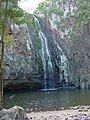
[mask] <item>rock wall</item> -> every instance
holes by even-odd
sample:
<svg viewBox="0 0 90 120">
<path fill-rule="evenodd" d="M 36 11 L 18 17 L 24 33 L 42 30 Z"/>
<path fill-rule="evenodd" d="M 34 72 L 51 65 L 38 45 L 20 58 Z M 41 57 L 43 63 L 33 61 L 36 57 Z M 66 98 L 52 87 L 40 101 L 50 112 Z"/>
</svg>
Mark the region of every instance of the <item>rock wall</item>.
<svg viewBox="0 0 90 120">
<path fill-rule="evenodd" d="M 75 84 L 76 87 L 81 88 L 90 88 L 90 59 L 89 55 L 90 51 L 90 22 L 88 22 L 88 23 L 84 25 L 82 31 L 78 31 L 78 33 L 75 39 L 73 40 L 67 39 L 69 38 L 60 39 L 59 34 L 58 36 L 58 32 L 54 32 L 57 34 L 54 35 L 56 40 L 62 48 L 62 49 L 67 57 L 69 64 L 69 81 L 74 84 Z"/>
<path fill-rule="evenodd" d="M 87 25 L 85 25 L 82 32 L 78 34 L 77 40 L 73 41 L 70 40 L 66 38 L 65 39 L 61 39 L 58 30 L 54 29 L 51 28 L 51 25 L 49 21 L 47 23 L 44 19 L 36 18 L 40 20 L 38 21 L 33 26 L 29 25 L 17 25 L 11 26 L 11 28 L 13 32 L 13 36 L 14 40 L 12 45 L 8 46 L 6 44 L 5 48 L 4 75 L 4 85 L 5 89 L 27 89 L 25 88 L 34 89 L 40 89 L 44 88 L 45 84 L 43 83 L 45 82 L 44 77 L 44 72 L 45 72 L 42 59 L 41 51 L 42 49 L 41 41 L 38 30 L 34 27 L 41 27 L 41 32 L 45 35 L 43 36 L 47 39 L 47 43 L 49 51 L 49 56 L 45 59 L 47 64 L 48 59 L 50 61 L 52 65 L 52 73 L 48 73 L 49 68 L 45 68 L 48 70 L 46 72 L 47 76 L 46 83 L 53 84 L 51 88 L 56 87 L 61 88 L 62 86 L 62 81 L 64 81 L 66 86 L 67 82 L 69 87 L 69 85 L 71 85 L 82 88 L 88 88 L 90 84 L 90 67 L 89 63 L 90 59 L 89 50 L 89 46 L 90 34 L 89 36 L 90 30 L 90 23 Z M 62 64 L 62 56 L 65 55 L 63 65 Z"/>
<path fill-rule="evenodd" d="M 4 70 L 4 84 L 6 89 L 17 89 L 26 88 L 26 87 L 31 89 L 33 89 L 31 88 L 36 89 L 41 87 L 41 72 L 39 75 L 39 70 L 37 64 L 35 63 L 36 57 L 35 52 L 32 47 L 31 38 L 30 38 L 27 25 L 23 25 L 17 26 L 19 25 L 14 25 L 12 30 L 13 32 L 13 36 L 14 40 L 12 45 L 6 46 L 5 47 L 5 53 Z"/>
<path fill-rule="evenodd" d="M 83 30 L 80 32 L 78 32 L 77 39 L 74 41 L 72 41 L 71 48 L 71 55 L 70 60 L 71 66 L 71 70 L 73 74 L 73 77 L 78 87 L 79 86 L 81 88 L 86 88 L 90 87 L 90 59 L 89 55 L 90 51 L 90 22 L 87 22 L 89 23 L 83 26 Z"/>
</svg>

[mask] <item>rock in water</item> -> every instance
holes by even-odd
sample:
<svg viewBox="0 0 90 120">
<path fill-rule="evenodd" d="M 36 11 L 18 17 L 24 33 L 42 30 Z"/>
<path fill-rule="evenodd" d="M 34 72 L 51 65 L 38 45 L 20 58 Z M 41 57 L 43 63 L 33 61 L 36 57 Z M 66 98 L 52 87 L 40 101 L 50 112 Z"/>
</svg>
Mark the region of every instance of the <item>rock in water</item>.
<svg viewBox="0 0 90 120">
<path fill-rule="evenodd" d="M 29 120 L 26 114 L 25 113 L 24 109 L 23 108 L 18 106 L 15 106 L 9 109 L 8 110 L 4 109 L 0 111 L 0 120 Z"/>
</svg>

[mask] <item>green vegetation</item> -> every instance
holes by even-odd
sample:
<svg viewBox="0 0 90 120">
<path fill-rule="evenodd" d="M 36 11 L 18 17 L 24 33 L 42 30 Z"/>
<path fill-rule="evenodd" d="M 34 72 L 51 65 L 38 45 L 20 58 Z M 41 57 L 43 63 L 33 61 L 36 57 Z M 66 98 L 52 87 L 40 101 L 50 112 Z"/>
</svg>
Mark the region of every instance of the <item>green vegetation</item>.
<svg viewBox="0 0 90 120">
<path fill-rule="evenodd" d="M 76 0 L 72 2 L 71 0 L 46 0 L 46 1 L 41 3 L 38 7 L 34 14 L 39 14 L 43 16 L 44 16 L 47 25 L 48 27 L 48 21 L 53 21 L 55 28 L 60 34 L 60 36 L 64 35 L 64 37 L 75 40 L 79 32 L 82 31 L 83 26 L 89 22 L 90 20 L 90 0 Z M 16 23 L 16 24 L 31 23 L 35 27 L 38 32 L 40 28 L 39 27 L 36 22 L 34 24 L 30 18 L 30 14 L 28 17 L 28 14 L 23 11 L 23 10 L 18 7 L 18 1 L 20 0 L 0 0 L 0 18 L 1 16 L 0 23 L 0 37 L 1 35 L 0 43 L 0 107 L 1 109 L 3 98 L 3 84 L 2 71 L 4 52 L 4 46 L 7 45 L 11 44 L 13 43 L 13 39 L 11 31 L 10 25 Z M 36 46 L 35 51 L 39 53 L 40 47 L 41 46 L 39 42 L 38 41 L 40 40 L 37 40 L 35 44 L 36 44 Z M 40 56 L 37 56 L 36 63 L 39 64 L 40 64 L 41 60 L 40 61 Z M 72 6 L 74 6 L 74 9 L 72 9 Z M 41 65 L 40 67 L 42 67 Z"/>
<path fill-rule="evenodd" d="M 78 32 L 82 30 L 83 25 L 88 24 L 88 23 L 90 19 L 90 1 L 88 0 L 84 1 L 86 0 L 77 0 L 73 1 L 69 0 L 50 0 L 48 1 L 46 0 L 44 3 L 42 2 L 37 9 L 36 14 L 44 14 L 44 17 L 46 17 L 50 20 L 51 20 L 52 22 L 53 16 L 57 18 L 53 20 L 53 22 L 56 26 L 56 27 L 59 31 L 61 33 L 65 33 L 66 29 L 68 32 L 67 37 L 69 37 L 71 39 L 75 39 L 75 36 L 76 38 Z M 74 9 L 71 8 L 74 7 Z"/>
<path fill-rule="evenodd" d="M 3 84 L 2 69 L 3 63 L 4 51 L 4 47 L 6 43 L 7 45 L 12 43 L 13 40 L 10 29 L 10 25 L 8 24 L 19 23 L 25 22 L 24 19 L 25 21 L 24 16 L 25 14 L 24 13 L 18 6 L 18 0 L 0 0 L 0 17 L 1 15 L 0 24 L 0 37 L 1 35 L 0 44 L 0 53 L 1 51 L 0 56 L 0 109 L 1 107 L 1 103 L 3 100 Z"/>
</svg>

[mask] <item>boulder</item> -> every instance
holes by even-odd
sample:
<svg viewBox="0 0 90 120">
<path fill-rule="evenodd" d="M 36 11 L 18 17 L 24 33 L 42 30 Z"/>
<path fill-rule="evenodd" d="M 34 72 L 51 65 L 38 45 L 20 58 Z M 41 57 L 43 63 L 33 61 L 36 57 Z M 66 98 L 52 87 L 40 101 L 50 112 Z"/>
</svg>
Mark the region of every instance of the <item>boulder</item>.
<svg viewBox="0 0 90 120">
<path fill-rule="evenodd" d="M 23 108 L 18 106 L 15 106 L 11 108 L 6 110 L 7 109 L 2 109 L 0 112 L 0 120 L 29 120 Z"/>
</svg>

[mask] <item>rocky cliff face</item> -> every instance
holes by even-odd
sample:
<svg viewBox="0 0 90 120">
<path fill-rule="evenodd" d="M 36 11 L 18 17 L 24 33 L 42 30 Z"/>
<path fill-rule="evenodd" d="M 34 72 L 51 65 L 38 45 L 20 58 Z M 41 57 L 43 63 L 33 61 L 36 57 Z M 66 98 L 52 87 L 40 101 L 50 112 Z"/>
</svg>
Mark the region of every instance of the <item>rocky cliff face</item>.
<svg viewBox="0 0 90 120">
<path fill-rule="evenodd" d="M 25 88 L 26 86 L 31 88 L 35 86 L 35 88 L 40 87 L 41 80 L 40 77 L 41 79 L 41 74 L 37 73 L 38 72 L 39 72 L 37 64 L 35 62 L 36 57 L 35 56 L 35 52 L 32 47 L 31 39 L 28 31 L 28 27 L 26 25 L 22 25 L 18 26 L 19 25 L 14 25 L 12 30 L 13 32 L 13 36 L 14 40 L 12 45 L 8 46 L 5 47 L 5 58 L 4 75 L 4 79 L 5 79 L 4 83 L 6 88 L 10 89 L 14 89 Z"/>
<path fill-rule="evenodd" d="M 34 20 L 35 24 L 34 26 L 28 25 L 22 25 L 18 26 L 18 25 L 11 26 L 13 33 L 13 35 L 14 41 L 12 45 L 8 46 L 5 47 L 5 58 L 4 77 L 5 81 L 4 82 L 5 88 L 9 89 L 13 89 L 26 88 L 26 86 L 31 89 L 44 88 L 52 88 L 56 87 L 60 84 L 61 80 L 62 79 L 63 79 L 66 77 L 67 80 L 67 73 L 65 73 L 64 78 L 62 77 L 63 75 L 62 71 L 65 70 L 67 71 L 65 67 L 62 67 L 60 66 L 66 62 L 66 59 L 62 58 L 63 54 L 62 50 L 59 45 L 55 40 L 54 35 L 53 37 L 54 32 L 51 30 L 50 26 L 47 27 L 44 20 L 38 20 L 35 16 Z M 38 32 L 36 28 L 40 29 L 38 30 Z"/>
<path fill-rule="evenodd" d="M 77 36 L 77 39 L 74 41 L 72 41 L 71 48 L 71 56 L 70 60 L 71 66 L 71 70 L 73 74 L 73 78 L 76 82 L 78 86 L 82 88 L 86 88 L 90 87 L 90 56 L 89 58 L 90 50 L 90 22 L 87 23 L 89 24 L 84 25 L 82 32 L 79 32 Z"/>
<path fill-rule="evenodd" d="M 84 31 L 78 35 L 78 39 L 75 41 L 71 41 L 65 38 L 66 39 L 61 39 L 58 30 L 54 29 L 52 29 L 49 21 L 47 22 L 43 19 L 42 19 L 35 17 L 33 21 L 35 22 L 34 26 L 28 25 L 22 25 L 18 26 L 18 25 L 11 26 L 13 32 L 13 36 L 14 40 L 13 44 L 5 47 L 5 61 L 4 72 L 4 76 L 5 82 L 4 80 L 4 85 L 6 89 L 18 89 L 25 88 L 34 89 L 38 89 L 45 88 L 43 89 L 52 88 L 56 88 L 56 87 L 60 88 L 75 85 L 76 87 L 87 88 L 89 87 L 89 77 L 90 79 L 89 72 L 90 72 L 89 67 L 89 41 L 90 37 L 89 32 L 87 28 L 89 26 L 85 26 Z"/>
<path fill-rule="evenodd" d="M 55 39 L 59 44 L 62 48 L 63 51 L 67 57 L 69 64 L 69 81 L 74 84 L 77 86 L 75 87 L 84 88 L 89 88 L 90 86 L 90 70 L 89 63 L 90 59 L 89 57 L 90 49 L 89 51 L 90 45 L 90 41 L 89 43 L 90 37 L 90 22 L 87 22 L 89 23 L 83 26 L 83 30 L 81 32 L 79 31 L 76 38 L 74 39 L 76 40 L 71 40 L 66 37 L 64 39 L 60 39 L 58 32 L 56 32 L 55 36 L 54 34 L 55 38 Z"/>
</svg>

